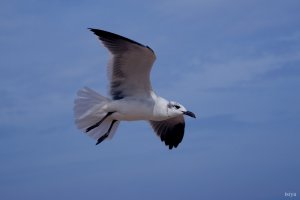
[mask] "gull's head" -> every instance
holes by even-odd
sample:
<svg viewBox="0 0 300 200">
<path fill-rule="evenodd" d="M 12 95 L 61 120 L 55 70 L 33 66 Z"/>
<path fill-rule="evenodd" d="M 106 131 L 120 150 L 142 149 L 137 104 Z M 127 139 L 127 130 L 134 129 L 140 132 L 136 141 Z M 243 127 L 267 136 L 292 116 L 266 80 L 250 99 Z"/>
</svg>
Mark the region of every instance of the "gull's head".
<svg viewBox="0 0 300 200">
<path fill-rule="evenodd" d="M 181 115 L 186 115 L 191 117 L 196 118 L 195 114 L 192 112 L 187 110 L 185 107 L 178 103 L 173 101 L 170 101 L 167 106 L 168 116 L 173 117 L 175 117 Z"/>
</svg>

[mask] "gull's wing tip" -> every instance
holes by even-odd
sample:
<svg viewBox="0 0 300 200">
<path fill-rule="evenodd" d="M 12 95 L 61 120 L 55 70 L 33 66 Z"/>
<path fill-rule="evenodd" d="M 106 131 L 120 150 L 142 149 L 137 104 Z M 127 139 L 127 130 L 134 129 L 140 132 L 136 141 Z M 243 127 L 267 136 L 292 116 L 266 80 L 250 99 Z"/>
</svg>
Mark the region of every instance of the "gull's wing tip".
<svg viewBox="0 0 300 200">
<path fill-rule="evenodd" d="M 176 117 L 161 121 L 150 121 L 150 123 L 156 134 L 160 137 L 161 141 L 165 143 L 165 145 L 169 147 L 169 149 L 176 148 L 182 142 L 184 135 L 185 124 L 183 116 L 178 116 Z"/>
<path fill-rule="evenodd" d="M 98 36 L 109 35 L 116 35 L 116 34 L 106 31 L 100 29 L 92 28 L 87 28 L 88 30 L 92 32 L 96 35 Z"/>
<path fill-rule="evenodd" d="M 104 38 L 109 39 L 107 38 L 114 40 L 121 40 L 138 45 L 145 48 L 149 49 L 154 55 L 154 52 L 149 46 L 145 45 L 142 44 L 126 37 L 120 35 L 107 31 L 94 28 L 88 28 L 88 30 L 92 31 L 94 34 L 98 36 L 100 40 L 103 40 Z"/>
<path fill-rule="evenodd" d="M 87 29 L 91 31 L 94 31 L 96 29 L 88 27 Z"/>
</svg>

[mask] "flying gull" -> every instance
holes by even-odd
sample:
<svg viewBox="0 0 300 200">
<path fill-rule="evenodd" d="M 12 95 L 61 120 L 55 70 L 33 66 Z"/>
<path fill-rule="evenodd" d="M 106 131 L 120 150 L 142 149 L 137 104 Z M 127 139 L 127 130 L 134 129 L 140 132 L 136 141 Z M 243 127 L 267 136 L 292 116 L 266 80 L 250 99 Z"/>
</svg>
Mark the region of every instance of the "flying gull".
<svg viewBox="0 0 300 200">
<path fill-rule="evenodd" d="M 75 123 L 78 128 L 93 138 L 97 140 L 96 145 L 107 139 L 111 139 L 116 131 L 120 121 L 127 121 L 144 120 L 149 121 L 155 132 L 170 149 L 177 147 L 182 140 L 184 135 L 185 123 L 183 115 L 187 115 L 191 117 L 195 118 L 195 114 L 185 109 L 187 108 L 176 102 L 167 100 L 157 95 L 152 89 L 150 79 L 150 72 L 153 64 L 156 58 L 154 51 L 149 47 L 127 38 L 107 31 L 90 28 L 89 30 L 95 34 L 109 51 L 111 55 L 108 66 L 108 75 L 110 82 L 109 88 L 111 98 L 104 97 L 88 87 L 84 87 L 78 91 L 74 107 Z"/>
</svg>

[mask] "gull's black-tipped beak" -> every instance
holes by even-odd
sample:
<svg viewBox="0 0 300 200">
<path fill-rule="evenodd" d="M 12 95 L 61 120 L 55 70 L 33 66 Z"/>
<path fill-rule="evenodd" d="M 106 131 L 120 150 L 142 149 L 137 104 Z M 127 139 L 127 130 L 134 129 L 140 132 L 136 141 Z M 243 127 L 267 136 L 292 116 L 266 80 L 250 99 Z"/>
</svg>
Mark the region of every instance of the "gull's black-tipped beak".
<svg viewBox="0 0 300 200">
<path fill-rule="evenodd" d="M 195 114 L 192 112 L 190 111 L 186 111 L 182 113 L 185 115 L 187 115 L 193 118 L 196 118 Z"/>
</svg>

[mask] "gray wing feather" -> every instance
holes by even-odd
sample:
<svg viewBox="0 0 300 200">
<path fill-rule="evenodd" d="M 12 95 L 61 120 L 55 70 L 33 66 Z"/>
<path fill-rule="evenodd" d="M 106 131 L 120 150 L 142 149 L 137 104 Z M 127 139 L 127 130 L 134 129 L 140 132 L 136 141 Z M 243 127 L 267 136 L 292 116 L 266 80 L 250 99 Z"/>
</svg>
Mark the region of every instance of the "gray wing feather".
<svg viewBox="0 0 300 200">
<path fill-rule="evenodd" d="M 169 149 L 171 149 L 174 147 L 176 148 L 181 142 L 183 138 L 184 134 L 185 123 L 184 118 L 183 116 L 179 116 L 177 117 L 161 121 L 150 121 L 150 123 L 155 132 L 168 147 L 169 145 Z"/>
<path fill-rule="evenodd" d="M 150 73 L 151 69 L 156 57 L 152 49 L 147 46 L 141 44 L 132 40 L 116 34 L 101 30 L 95 29 L 89 29 L 101 40 L 105 47 L 109 50 L 112 55 L 112 57 L 108 65 L 108 73 L 110 81 L 110 94 L 114 100 L 121 99 L 127 96 L 148 96 L 152 89 L 150 79 Z"/>
</svg>

